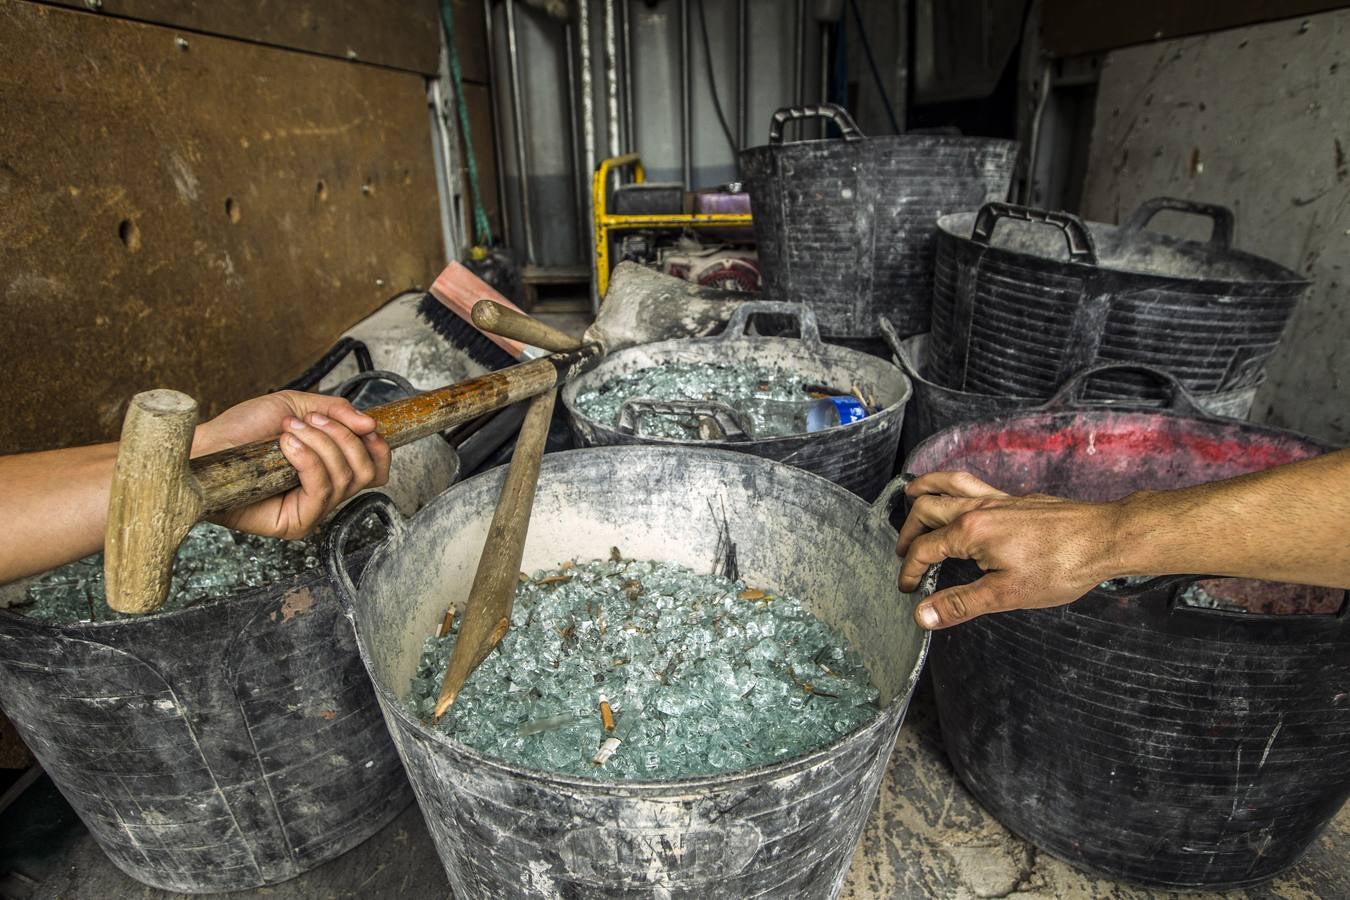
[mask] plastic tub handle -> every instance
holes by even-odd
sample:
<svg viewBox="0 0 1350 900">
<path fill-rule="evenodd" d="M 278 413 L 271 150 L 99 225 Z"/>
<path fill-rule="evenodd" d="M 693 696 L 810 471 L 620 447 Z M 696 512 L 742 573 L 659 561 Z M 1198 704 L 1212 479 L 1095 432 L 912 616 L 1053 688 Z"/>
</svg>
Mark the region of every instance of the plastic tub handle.
<svg viewBox="0 0 1350 900">
<path fill-rule="evenodd" d="M 1087 367 L 1070 376 L 1050 399 L 1039 408 L 1045 411 L 1120 404 L 1110 402 L 1088 403 L 1083 400 L 1082 394 L 1088 382 L 1099 374 L 1109 371 L 1127 371 L 1142 372 L 1153 377 L 1169 390 L 1169 396 L 1163 408 L 1198 418 L 1224 420 L 1200 407 L 1191 393 L 1174 375 L 1162 369 L 1140 363 L 1118 362 L 1108 362 Z"/>
<path fill-rule="evenodd" d="M 1234 229 L 1234 215 L 1231 209 L 1221 205 L 1174 197 L 1156 197 L 1142 203 L 1119 227 L 1122 232 L 1141 232 L 1157 213 L 1164 210 L 1173 210 L 1212 219 L 1212 229 L 1208 244 L 1218 249 L 1226 250 L 1231 247 Z"/>
<path fill-rule="evenodd" d="M 1264 624 L 1297 625 L 1307 624 L 1314 628 L 1326 627 L 1330 623 L 1333 628 L 1343 629 L 1350 625 L 1350 591 L 1341 592 L 1341 602 L 1335 613 L 1301 614 L 1257 613 L 1219 608 L 1195 606 L 1182 602 L 1181 597 L 1187 587 L 1194 582 L 1222 579 L 1241 580 L 1239 576 L 1183 575 L 1166 599 L 1168 613 L 1221 617 L 1237 622 Z M 1158 582 L 1165 582 L 1176 576 L 1163 576 L 1139 587 L 1152 587 Z"/>
<path fill-rule="evenodd" d="M 711 416 L 723 430 L 726 441 L 735 442 L 748 440 L 752 429 L 747 418 L 743 413 L 720 401 L 712 400 L 666 400 L 650 397 L 636 397 L 625 400 L 620 406 L 617 430 L 624 434 L 641 436 L 642 415 L 649 414 L 672 416 Z"/>
<path fill-rule="evenodd" d="M 1180 602 L 1179 598 L 1184 589 L 1193 583 L 1227 576 L 1192 574 L 1173 574 L 1153 577 L 1137 584 L 1106 589 L 1096 585 L 1083 596 L 1109 596 L 1115 599 L 1137 601 L 1141 608 L 1159 616 L 1195 616 L 1197 620 L 1212 619 L 1251 626 L 1258 629 L 1276 625 L 1288 628 L 1306 629 L 1313 634 L 1338 634 L 1343 631 L 1350 631 L 1350 592 L 1346 593 L 1338 612 L 1328 615 L 1305 615 L 1261 614 L 1193 606 Z M 942 566 L 953 560 L 947 560 L 928 567 L 915 594 L 918 598 L 924 598 L 936 592 Z M 1159 597 L 1158 591 L 1169 587 L 1167 593 Z"/>
<path fill-rule="evenodd" d="M 993 231 L 999 220 L 1005 218 L 1021 221 L 1043 223 L 1059 228 L 1065 236 L 1070 261 L 1096 266 L 1098 262 L 1094 240 L 1085 224 L 1079 217 L 1067 212 L 1046 210 L 1002 202 L 988 202 L 981 207 L 977 215 L 972 229 L 971 240 L 982 246 L 989 246 Z"/>
<path fill-rule="evenodd" d="M 795 318 L 799 324 L 799 339 L 814 349 L 823 345 L 817 317 L 814 311 L 804 303 L 796 303 L 784 301 L 749 301 L 741 304 L 731 313 L 725 328 L 720 336 L 721 340 L 735 340 L 745 336 L 751 318 L 756 315 L 781 315 Z"/>
<path fill-rule="evenodd" d="M 1136 584 L 1106 589 L 1094 586 L 1093 590 L 1105 590 L 1112 596 L 1128 599 L 1132 599 L 1164 587 L 1172 586 L 1178 590 L 1182 589 L 1194 582 L 1214 577 L 1214 576 L 1190 574 L 1173 574 L 1153 577 Z"/>
<path fill-rule="evenodd" d="M 393 386 L 402 392 L 402 396 L 412 396 L 420 392 L 405 377 L 395 372 L 384 370 L 370 370 L 361 372 L 343 382 L 334 390 L 334 394 L 350 401 L 357 396 L 364 385 L 371 382 L 382 382 Z"/>
<path fill-rule="evenodd" d="M 298 377 L 282 386 L 279 390 L 294 390 L 307 391 L 312 389 L 327 375 L 350 353 L 355 354 L 358 372 L 366 372 L 374 369 L 373 361 L 368 348 L 364 343 L 347 335 L 341 339 L 312 366 Z"/>
<path fill-rule="evenodd" d="M 1132 599 L 1152 593 L 1161 588 L 1171 588 L 1163 599 L 1154 598 L 1157 609 L 1169 615 L 1182 615 L 1219 618 L 1234 622 L 1257 626 L 1280 625 L 1321 629 L 1329 626 L 1335 629 L 1345 627 L 1350 620 L 1350 591 L 1344 592 L 1340 606 L 1335 613 L 1297 615 L 1273 613 L 1257 613 L 1190 605 L 1181 601 L 1183 592 L 1194 583 L 1218 579 L 1235 579 L 1239 577 L 1195 574 L 1177 574 L 1154 577 L 1137 584 L 1108 589 L 1094 588 L 1094 591 L 1104 591 L 1114 597 Z"/>
<path fill-rule="evenodd" d="M 771 118 L 768 141 L 771 146 L 781 144 L 783 139 L 783 127 L 787 122 L 821 118 L 832 120 L 840 130 L 845 141 L 854 141 L 863 140 L 865 136 L 845 109 L 835 104 L 820 104 L 816 105 L 783 107 L 776 111 Z"/>
<path fill-rule="evenodd" d="M 873 518 L 887 525 L 895 508 L 904 498 L 904 490 L 918 475 L 906 472 L 898 475 L 885 485 L 875 501 L 870 506 L 869 513 Z"/>
<path fill-rule="evenodd" d="M 406 521 L 392 500 L 383 493 L 377 491 L 359 495 L 338 512 L 330 525 L 322 550 L 329 576 L 345 609 L 350 613 L 354 605 L 357 589 L 345 565 L 346 545 L 351 529 L 368 515 L 373 513 L 383 522 L 390 533 L 378 546 L 385 546 L 391 541 L 397 541 L 407 530 Z"/>
</svg>

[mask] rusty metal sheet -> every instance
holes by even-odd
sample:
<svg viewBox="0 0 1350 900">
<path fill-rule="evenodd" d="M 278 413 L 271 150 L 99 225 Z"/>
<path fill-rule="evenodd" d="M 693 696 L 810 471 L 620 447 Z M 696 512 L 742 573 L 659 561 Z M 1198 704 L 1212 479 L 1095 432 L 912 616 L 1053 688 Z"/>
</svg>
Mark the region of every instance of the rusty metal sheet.
<svg viewBox="0 0 1350 900">
<path fill-rule="evenodd" d="M 169 29 L 10 0 L 0 0 L 0 187 L 0 337 L 11 373 L 0 395 L 7 410 L 0 453 L 113 438 L 130 394 L 151 387 L 175 387 L 200 399 L 206 414 L 284 382 L 321 354 L 343 330 L 405 288 L 426 286 L 444 263 L 423 78 L 417 75 L 199 35 L 181 49 Z"/>
<path fill-rule="evenodd" d="M 254 0 L 98 0 L 97 11 L 101 16 L 130 19 L 346 59 L 351 58 L 432 75 L 437 71 L 440 42 L 438 0 L 287 0 L 283 3 Z M 61 5 L 82 10 L 89 9 L 89 0 L 50 0 Z"/>
</svg>

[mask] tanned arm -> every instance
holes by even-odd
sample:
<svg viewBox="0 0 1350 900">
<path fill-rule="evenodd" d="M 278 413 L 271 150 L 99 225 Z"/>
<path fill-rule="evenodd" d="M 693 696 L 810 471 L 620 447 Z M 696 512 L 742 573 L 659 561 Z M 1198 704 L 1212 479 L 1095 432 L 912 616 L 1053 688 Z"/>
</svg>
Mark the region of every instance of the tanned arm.
<svg viewBox="0 0 1350 900">
<path fill-rule="evenodd" d="M 353 408 L 345 399 L 285 390 L 241 403 L 196 428 L 191 454 L 194 458 L 233 446 L 279 435 L 283 453 L 300 474 L 301 485 L 288 493 L 221 514 L 215 521 L 236 529 L 272 537 L 301 538 L 348 496 L 388 479 L 389 445 L 375 432 L 376 422 Z M 0 521 L 4 536 L 0 541 L 0 583 L 42 572 L 102 549 L 112 470 L 118 445 L 111 443 L 0 457 Z"/>
<path fill-rule="evenodd" d="M 964 472 L 929 473 L 911 482 L 906 492 L 917 499 L 900 533 L 896 551 L 905 557 L 899 587 L 912 592 L 929 566 L 950 557 L 974 560 L 987 574 L 972 584 L 943 589 L 920 603 L 915 611 L 916 622 L 928 629 L 950 626 L 986 613 L 1070 603 L 1104 580 L 1125 576 L 1201 573 L 1350 588 L 1350 449 L 1202 486 L 1163 491 L 1141 491 L 1114 502 L 1086 503 L 1039 495 L 1013 497 Z"/>
</svg>

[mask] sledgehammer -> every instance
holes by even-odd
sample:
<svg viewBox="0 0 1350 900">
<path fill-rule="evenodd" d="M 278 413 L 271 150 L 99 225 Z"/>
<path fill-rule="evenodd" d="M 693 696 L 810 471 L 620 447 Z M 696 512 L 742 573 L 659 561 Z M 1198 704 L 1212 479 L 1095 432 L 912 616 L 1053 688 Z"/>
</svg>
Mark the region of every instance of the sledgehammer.
<svg viewBox="0 0 1350 900">
<path fill-rule="evenodd" d="M 163 388 L 135 395 L 127 412 L 112 478 L 105 538 L 105 585 L 109 605 L 119 612 L 139 614 L 156 611 L 167 597 L 173 561 L 179 545 L 193 525 L 210 514 L 242 506 L 295 488 L 300 480 L 273 438 L 189 460 L 189 454 L 198 408 L 191 396 Z M 377 429 L 393 449 L 500 408 L 556 389 L 558 385 L 596 365 L 602 355 L 599 346 L 590 344 L 364 411 L 377 421 Z"/>
</svg>

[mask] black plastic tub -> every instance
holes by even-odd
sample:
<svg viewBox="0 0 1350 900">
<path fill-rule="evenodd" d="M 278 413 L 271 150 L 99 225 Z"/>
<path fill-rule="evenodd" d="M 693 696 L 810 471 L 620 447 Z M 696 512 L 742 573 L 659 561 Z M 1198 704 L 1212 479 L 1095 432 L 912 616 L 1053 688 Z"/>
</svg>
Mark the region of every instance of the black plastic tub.
<svg viewBox="0 0 1350 900">
<path fill-rule="evenodd" d="M 830 105 L 782 108 L 772 118 L 767 144 L 742 151 L 738 158 L 751 200 L 765 299 L 806 303 L 816 311 L 827 338 L 878 338 L 877 316 L 886 314 L 905 335 L 928 331 L 936 224 L 940 216 L 1006 197 L 1018 150 L 1016 142 L 986 138 L 919 134 L 865 138 L 842 107 Z M 805 118 L 828 118 L 841 128 L 842 139 L 783 142 L 784 123 Z"/>
<path fill-rule="evenodd" d="M 1308 283 L 1295 273 L 1271 261 L 1232 249 L 1233 216 L 1225 207 L 1171 198 L 1147 200 L 1119 227 L 1083 221 L 1074 215 L 990 202 L 977 211 L 948 214 L 938 221 L 929 379 L 945 387 L 987 395 L 1048 398 L 1069 375 L 1097 362 L 1133 362 L 1165 369 L 1194 393 L 1224 392 L 1257 385 Z M 1214 232 L 1208 242 L 1185 241 L 1145 229 L 1152 217 L 1161 210 L 1180 211 L 1212 219 Z M 1153 385 L 1145 378 L 1122 373 L 1097 380 L 1088 397 L 1130 399 L 1149 396 Z"/>
<path fill-rule="evenodd" d="M 1344 592 L 1229 579 L 1207 583 L 1213 596 L 1231 598 L 1237 611 L 1192 607 L 1179 599 L 1184 584 L 1165 577 L 1122 591 L 1098 588 L 1068 606 L 991 615 L 934 634 L 931 668 L 945 747 L 961 780 L 999 821 L 1034 844 L 1069 862 L 1118 878 L 1176 889 L 1236 888 L 1265 880 L 1293 865 L 1350 796 L 1350 624 Z M 1105 501 L 1139 489 L 1178 488 L 1315 456 L 1329 448 L 1291 432 L 1203 417 L 1179 395 L 1170 411 L 1080 409 L 1062 397 L 1058 409 L 1018 414 L 952 427 L 925 440 L 908 458 L 910 471 L 967 470 L 1003 489 Z M 928 574 L 927 590 L 971 582 L 983 574 L 970 562 L 949 560 Z"/>
<path fill-rule="evenodd" d="M 111 861 L 133 879 L 164 890 L 197 893 L 241 890 L 284 881 L 338 856 L 370 837 L 406 807 L 412 796 L 356 650 L 354 638 L 323 567 L 290 581 L 188 609 L 113 622 L 49 625 L 0 608 L 0 706 Z M 347 557 L 347 565 L 361 566 L 365 554 Z"/>
<path fill-rule="evenodd" d="M 593 370 L 569 382 L 560 392 L 577 443 L 580 447 L 647 444 L 670 447 L 699 447 L 734 450 L 782 462 L 810 471 L 845 487 L 867 500 L 874 498 L 893 474 L 906 406 L 912 393 L 909 379 L 891 362 L 854 350 L 822 342 L 813 310 L 802 305 L 753 300 L 736 308 L 721 336 L 669 341 L 632 347 L 610 355 Z M 843 390 L 856 386 L 875 399 L 880 409 L 862 420 L 816 432 L 761 439 L 676 440 L 642 434 L 640 416 L 629 423 L 601 423 L 581 413 L 576 406 L 577 394 L 634 372 L 670 363 L 755 363 L 777 366 L 800 374 L 804 381 Z M 750 336 L 745 333 L 752 316 L 793 317 L 800 323 L 800 338 Z"/>
<path fill-rule="evenodd" d="M 888 515 L 905 482 L 897 478 L 871 507 L 840 487 L 809 473 L 743 453 L 645 446 L 592 448 L 544 456 L 523 567 L 531 570 L 570 558 L 606 558 L 614 545 L 634 559 L 668 559 L 706 573 L 725 561 L 720 535 L 730 536 L 742 576 L 767 588 L 791 592 L 861 653 L 881 697 L 878 716 L 816 751 L 738 772 L 665 781 L 606 781 L 536 771 L 489 756 L 428 727 L 408 711 L 405 700 L 425 636 L 433 632 L 449 604 L 463 608 L 505 473 L 501 467 L 456 485 L 407 522 L 376 495 L 361 500 L 391 521 L 391 532 L 349 594 L 358 643 L 456 898 L 653 898 L 712 900 L 758 897 L 810 900 L 837 896 L 872 807 L 926 652 L 928 637 L 914 625 L 907 600 L 894 588 L 899 565 Z M 341 525 L 332 538 L 341 547 Z"/>
<path fill-rule="evenodd" d="M 249 889 L 284 881 L 337 857 L 376 833 L 413 799 L 326 569 L 318 567 L 290 579 L 178 611 L 105 622 L 51 625 L 0 607 L 0 706 L 111 861 L 132 878 L 163 890 L 204 893 Z M 457 478 L 458 458 L 438 434 L 401 448 L 394 457 L 386 489 L 400 508 L 411 514 Z M 355 376 L 334 391 L 361 408 L 416 393 L 408 381 L 393 373 L 371 370 Z M 344 341 L 308 372 L 310 388 L 356 344 Z M 370 553 L 347 553 L 343 564 L 358 572 Z M 22 593 L 17 583 L 3 589 L 8 596 Z"/>
<path fill-rule="evenodd" d="M 1036 398 L 1000 396 L 972 393 L 944 387 L 924 377 L 927 335 L 920 335 L 901 340 L 891 331 L 887 342 L 894 359 L 910 379 L 914 393 L 907 407 L 901 435 L 901 455 L 906 456 L 925 438 L 956 424 L 987 419 L 1043 406 L 1045 401 Z M 1260 384 L 1225 392 L 1191 395 L 1198 407 L 1210 415 L 1246 419 Z M 1153 367 L 1130 363 L 1101 363 L 1074 374 L 1070 380 L 1099 377 L 1112 373 L 1128 372 L 1135 376 L 1142 374 L 1153 379 L 1158 388 L 1166 390 L 1169 383 L 1167 374 Z M 1125 400 L 1101 400 L 1098 404 L 1138 408 L 1158 407 L 1167 403 L 1165 396 Z M 883 333 L 890 326 L 883 320 Z"/>
</svg>

